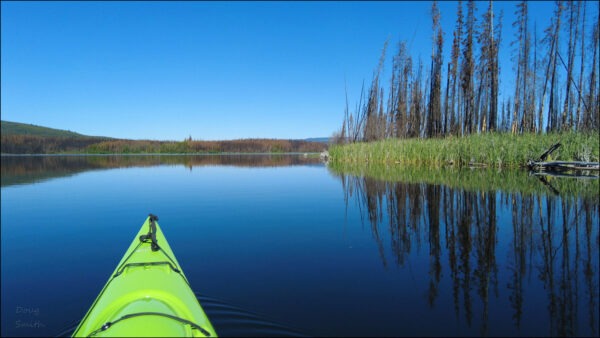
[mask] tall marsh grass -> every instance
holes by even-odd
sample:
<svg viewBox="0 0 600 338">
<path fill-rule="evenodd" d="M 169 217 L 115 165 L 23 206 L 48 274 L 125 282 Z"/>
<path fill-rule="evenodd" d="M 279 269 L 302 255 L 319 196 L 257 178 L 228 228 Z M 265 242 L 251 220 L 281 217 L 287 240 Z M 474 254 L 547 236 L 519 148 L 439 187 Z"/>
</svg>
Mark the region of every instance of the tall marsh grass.
<svg viewBox="0 0 600 338">
<path fill-rule="evenodd" d="M 334 163 L 360 163 L 399 164 L 441 166 L 451 164 L 463 166 L 473 163 L 483 164 L 494 167 L 517 167 L 525 165 L 528 159 L 536 159 L 553 144 L 560 141 L 562 146 L 551 155 L 551 159 L 557 160 L 592 161 L 598 161 L 600 154 L 600 136 L 598 132 L 586 133 L 563 132 L 559 133 L 536 134 L 532 133 L 517 135 L 513 135 L 509 133 L 490 133 L 458 137 L 450 137 L 438 139 L 389 139 L 368 143 L 359 143 L 340 145 L 331 145 L 329 151 L 330 160 Z"/>
</svg>

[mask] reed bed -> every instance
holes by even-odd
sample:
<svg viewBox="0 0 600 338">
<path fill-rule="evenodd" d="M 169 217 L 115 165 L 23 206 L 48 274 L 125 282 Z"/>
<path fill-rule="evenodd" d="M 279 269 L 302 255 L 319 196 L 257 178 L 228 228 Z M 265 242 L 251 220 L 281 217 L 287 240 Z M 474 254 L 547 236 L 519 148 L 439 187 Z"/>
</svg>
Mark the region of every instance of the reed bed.
<svg viewBox="0 0 600 338">
<path fill-rule="evenodd" d="M 329 151 L 330 161 L 334 163 L 368 163 L 440 166 L 453 165 L 457 166 L 480 165 L 491 167 L 507 168 L 525 166 L 528 159 L 536 159 L 555 142 L 561 142 L 561 147 L 550 156 L 554 160 L 577 161 L 598 161 L 600 154 L 600 135 L 596 132 L 587 133 L 575 132 L 563 132 L 558 133 L 537 134 L 531 133 L 516 135 L 508 133 L 490 133 L 458 137 L 449 137 L 437 139 L 389 139 L 368 143 L 364 142 L 340 145 L 331 145 Z"/>
<path fill-rule="evenodd" d="M 513 169 L 483 168 L 472 169 L 468 168 L 449 167 L 433 168 L 429 166 L 414 166 L 369 164 L 341 162 L 329 164 L 328 168 L 331 173 L 340 177 L 347 175 L 359 177 L 366 177 L 380 181 L 413 184 L 422 184 L 442 185 L 457 189 L 463 189 L 467 191 L 502 191 L 508 193 L 518 193 L 526 195 L 541 194 L 553 195 L 557 193 L 563 196 L 576 196 L 597 200 L 600 183 L 598 179 L 580 178 L 573 178 L 559 179 L 551 177 L 541 177 L 532 175 L 525 171 Z"/>
</svg>

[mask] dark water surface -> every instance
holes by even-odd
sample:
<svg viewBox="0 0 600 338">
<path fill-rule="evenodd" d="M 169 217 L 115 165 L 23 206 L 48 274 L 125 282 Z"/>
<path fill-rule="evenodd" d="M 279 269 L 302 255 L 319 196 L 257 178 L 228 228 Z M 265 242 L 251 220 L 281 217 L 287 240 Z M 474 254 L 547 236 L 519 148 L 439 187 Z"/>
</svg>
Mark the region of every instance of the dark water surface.
<svg viewBox="0 0 600 338">
<path fill-rule="evenodd" d="M 2 157 L 1 170 L 1 279 L 1 336 L 38 336 L 69 335 L 91 305 L 150 211 L 155 215 L 199 299 L 220 335 L 268 336 L 275 335 L 364 336 L 598 336 L 599 296 L 599 219 L 598 180 L 540 179 L 523 172 L 493 172 L 468 170 L 364 173 L 329 168 L 317 160 L 300 156 L 234 156 L 88 156 Z"/>
</svg>

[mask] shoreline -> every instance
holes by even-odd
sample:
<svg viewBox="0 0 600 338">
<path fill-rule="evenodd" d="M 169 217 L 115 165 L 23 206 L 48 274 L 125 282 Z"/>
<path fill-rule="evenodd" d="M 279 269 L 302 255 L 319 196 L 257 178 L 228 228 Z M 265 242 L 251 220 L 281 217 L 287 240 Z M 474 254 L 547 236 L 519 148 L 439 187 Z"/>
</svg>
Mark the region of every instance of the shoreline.
<svg viewBox="0 0 600 338">
<path fill-rule="evenodd" d="M 600 154 L 600 134 L 593 132 L 588 133 L 580 132 L 562 132 L 558 133 L 539 134 L 531 133 L 516 135 L 508 133 L 490 133 L 460 137 L 450 137 L 435 139 L 389 139 L 367 143 L 357 143 L 337 145 L 330 145 L 329 150 L 330 161 L 334 163 L 347 163 L 365 165 L 398 165 L 446 167 L 465 167 L 512 168 L 525 167 L 528 159 L 536 159 L 554 143 L 560 142 L 562 146 L 555 153 L 552 159 L 573 160 L 581 160 L 598 162 Z"/>
<path fill-rule="evenodd" d="M 24 154 L 15 154 L 1 153 L 0 157 L 26 157 L 49 156 L 225 156 L 248 155 L 272 156 L 273 155 L 297 155 L 318 156 L 320 152 L 285 152 L 281 153 L 251 152 L 226 152 L 222 153 L 56 153 Z"/>
</svg>

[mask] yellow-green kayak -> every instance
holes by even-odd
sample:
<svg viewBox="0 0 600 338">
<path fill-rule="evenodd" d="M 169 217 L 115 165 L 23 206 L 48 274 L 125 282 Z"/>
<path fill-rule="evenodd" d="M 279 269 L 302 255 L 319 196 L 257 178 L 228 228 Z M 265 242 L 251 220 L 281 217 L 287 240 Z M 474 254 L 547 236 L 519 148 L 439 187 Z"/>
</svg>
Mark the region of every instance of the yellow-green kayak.
<svg viewBox="0 0 600 338">
<path fill-rule="evenodd" d="M 158 218 L 151 214 L 147 219 L 110 278 L 73 334 L 73 336 L 95 336 L 112 337 L 141 336 L 184 337 L 213 337 L 217 334 L 199 303 L 157 222 Z"/>
</svg>

